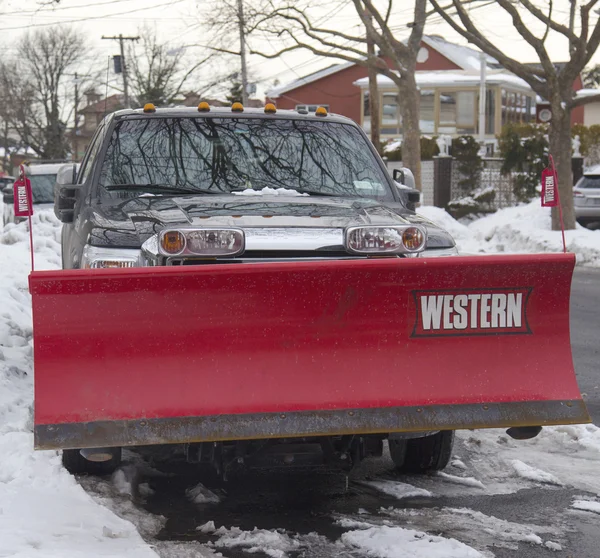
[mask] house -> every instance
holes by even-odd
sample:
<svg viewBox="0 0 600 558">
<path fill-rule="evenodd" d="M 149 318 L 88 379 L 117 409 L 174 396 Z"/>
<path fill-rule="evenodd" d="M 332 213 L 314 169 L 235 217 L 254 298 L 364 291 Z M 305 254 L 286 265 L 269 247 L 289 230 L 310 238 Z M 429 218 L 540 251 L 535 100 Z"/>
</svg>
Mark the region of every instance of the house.
<svg viewBox="0 0 600 558">
<path fill-rule="evenodd" d="M 421 90 L 420 122 L 422 134 L 476 134 L 478 129 L 478 117 L 481 53 L 469 47 L 452 43 L 437 35 L 423 36 L 417 62 L 417 83 Z M 368 130 L 370 126 L 367 69 L 354 63 L 337 64 L 268 91 L 266 96 L 280 108 L 294 109 L 303 108 L 313 109 L 322 104 L 331 111 L 351 118 Z M 486 116 L 485 135 L 491 139 L 498 134 L 503 124 L 510 122 L 529 122 L 535 120 L 536 96 L 527 83 L 505 69 L 491 56 L 483 55 L 486 66 Z M 378 75 L 381 113 L 381 139 L 396 137 L 402 133 L 402 126 L 397 88 L 389 78 Z M 583 113 L 574 111 L 574 121 L 583 121 Z M 576 90 L 581 87 L 580 81 L 575 84 Z"/>
<path fill-rule="evenodd" d="M 99 123 L 101 122 L 105 115 L 120 109 L 124 108 L 124 95 L 115 94 L 103 99 L 93 88 L 85 92 L 86 102 L 86 106 L 79 110 L 78 114 L 84 118 L 80 125 L 78 117 L 77 127 L 70 131 L 70 135 L 72 146 L 72 159 L 75 161 L 81 161 Z"/>
</svg>

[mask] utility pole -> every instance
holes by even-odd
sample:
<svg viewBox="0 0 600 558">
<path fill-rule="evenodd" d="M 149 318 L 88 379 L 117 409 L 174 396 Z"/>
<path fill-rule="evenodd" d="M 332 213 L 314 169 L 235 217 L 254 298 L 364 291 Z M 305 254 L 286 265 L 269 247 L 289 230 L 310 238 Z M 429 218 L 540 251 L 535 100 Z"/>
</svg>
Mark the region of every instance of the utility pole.
<svg viewBox="0 0 600 558">
<path fill-rule="evenodd" d="M 380 136 L 379 91 L 377 83 L 378 72 L 373 64 L 369 63 L 368 69 L 369 85 L 369 101 L 370 123 L 370 138 L 377 151 L 380 152 L 381 147 Z M 372 36 L 367 27 L 367 33 L 366 37 L 367 43 L 367 53 L 370 59 L 376 55 L 375 46 Z M 372 24 L 372 15 L 368 14 L 367 15 Z"/>
<path fill-rule="evenodd" d="M 124 37 L 121 33 L 117 36 L 112 36 L 110 37 L 102 36 L 102 40 L 118 40 L 120 45 L 121 65 L 122 69 L 124 92 L 124 103 L 126 108 L 130 108 L 129 98 L 128 91 L 128 79 L 126 62 L 125 57 L 124 41 L 135 41 L 139 40 L 140 36 L 132 37 Z"/>
<path fill-rule="evenodd" d="M 482 51 L 480 54 L 480 71 L 479 104 L 479 139 L 481 156 L 485 155 L 485 141 L 486 119 L 486 84 L 487 62 L 487 56 Z"/>
<path fill-rule="evenodd" d="M 240 39 L 241 74 L 242 78 L 242 104 L 246 105 L 248 101 L 248 84 L 247 75 L 246 56 L 245 33 L 245 24 L 244 17 L 243 0 L 238 0 L 238 20 Z"/>
<path fill-rule="evenodd" d="M 78 94 L 78 84 L 79 82 L 78 75 L 75 71 L 74 76 L 74 123 L 73 146 L 73 151 L 74 153 L 73 158 L 74 162 L 78 160 L 78 103 L 79 99 Z"/>
</svg>

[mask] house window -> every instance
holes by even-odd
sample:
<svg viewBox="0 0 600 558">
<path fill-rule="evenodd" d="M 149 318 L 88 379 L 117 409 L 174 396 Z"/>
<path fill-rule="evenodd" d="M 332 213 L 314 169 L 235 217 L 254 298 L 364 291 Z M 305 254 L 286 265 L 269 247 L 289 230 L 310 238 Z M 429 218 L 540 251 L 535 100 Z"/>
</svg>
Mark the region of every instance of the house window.
<svg viewBox="0 0 600 558">
<path fill-rule="evenodd" d="M 402 123 L 397 93 L 384 93 L 382 97 L 381 116 L 381 120 L 382 124 L 381 129 L 381 134 L 397 134 L 401 133 Z"/>
<path fill-rule="evenodd" d="M 525 94 L 507 91 L 502 89 L 502 106 L 501 110 L 502 118 L 502 126 L 512 123 L 527 123 L 533 121 L 535 110 L 534 98 Z"/>
<path fill-rule="evenodd" d="M 440 93 L 440 118 L 438 132 L 446 134 L 471 134 L 475 133 L 476 116 L 476 91 L 468 91 L 440 92 Z"/>
<path fill-rule="evenodd" d="M 365 132 L 370 133 L 371 129 L 371 123 L 370 104 L 369 91 L 363 91 L 363 121 L 362 126 Z"/>
<path fill-rule="evenodd" d="M 422 90 L 420 96 L 420 133 L 426 134 L 435 133 L 435 121 L 434 114 L 435 94 L 434 90 Z"/>
<path fill-rule="evenodd" d="M 323 107 L 329 112 L 330 109 L 328 104 L 300 104 L 295 107 L 296 111 L 302 110 L 306 110 L 310 113 L 315 113 L 318 107 Z"/>
</svg>

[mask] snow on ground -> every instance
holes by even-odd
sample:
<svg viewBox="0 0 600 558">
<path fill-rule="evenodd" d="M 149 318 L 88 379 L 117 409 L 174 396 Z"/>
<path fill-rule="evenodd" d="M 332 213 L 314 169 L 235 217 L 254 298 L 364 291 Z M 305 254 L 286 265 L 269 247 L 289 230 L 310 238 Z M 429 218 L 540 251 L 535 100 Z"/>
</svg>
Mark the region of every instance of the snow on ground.
<svg viewBox="0 0 600 558">
<path fill-rule="evenodd" d="M 253 531 L 246 531 L 236 527 L 229 528 L 221 527 L 213 533 L 220 537 L 213 544 L 217 549 L 234 548 L 242 548 L 250 553 L 254 553 L 261 552 L 272 558 L 284 558 L 292 551 L 297 551 L 301 548 L 301 544 L 297 539 L 290 536 L 282 530 L 267 530 L 255 528 Z"/>
<path fill-rule="evenodd" d="M 591 512 L 600 515 L 600 502 L 596 501 L 588 500 L 576 499 L 573 503 L 571 507 L 574 509 L 578 510 Z"/>
<path fill-rule="evenodd" d="M 156 557 L 131 523 L 118 517 L 91 497 L 62 466 L 60 457 L 56 451 L 33 452 L 31 408 L 33 393 L 31 302 L 28 293 L 27 279 L 30 268 L 27 227 L 23 224 L 5 226 L 0 235 L 0 457 L 0 556 L 17 556 L 21 558 L 54 557 L 127 556 L 131 558 Z M 60 224 L 50 210 L 34 215 L 36 269 L 60 268 Z"/>
<path fill-rule="evenodd" d="M 196 504 L 215 504 L 221 501 L 220 497 L 207 488 L 201 483 L 198 483 L 197 485 L 186 490 L 186 495 L 190 501 Z"/>
<path fill-rule="evenodd" d="M 413 509 L 398 508 L 388 507 L 380 510 L 384 523 L 389 522 L 385 517 L 401 521 L 406 525 L 418 529 L 431 528 L 427 526 L 435 525 L 438 533 L 450 533 L 457 538 L 480 549 L 484 547 L 499 547 L 514 550 L 518 550 L 518 543 L 525 543 L 543 547 L 549 542 L 557 544 L 554 539 L 561 534 L 562 529 L 554 526 L 545 526 L 512 522 L 466 508 L 453 508 L 449 507 Z"/>
<path fill-rule="evenodd" d="M 454 539 L 430 535 L 424 532 L 400 527 L 392 527 L 383 525 L 346 532 L 342 535 L 341 540 L 348 548 L 364 551 L 369 557 L 384 558 L 483 558 L 483 555 L 476 550 Z"/>
<path fill-rule="evenodd" d="M 425 205 L 416 211 L 423 216 L 437 223 L 450 232 L 455 239 L 460 252 L 465 254 L 486 253 L 517 253 L 562 252 L 562 240 L 561 231 L 551 231 L 550 208 L 542 208 L 538 199 L 530 203 L 504 209 L 466 224 L 456 221 L 443 209 Z M 576 254 L 578 265 L 600 267 L 600 230 L 589 230 L 578 225 L 575 230 L 566 231 L 567 250 Z"/>
<path fill-rule="evenodd" d="M 360 484 L 366 485 L 399 499 L 421 497 L 428 498 L 434 496 L 430 491 L 405 483 L 392 481 L 380 480 L 378 481 L 362 481 Z"/>
<path fill-rule="evenodd" d="M 512 464 L 518 476 L 536 482 L 556 485 L 561 486 L 562 484 L 555 476 L 532 466 L 526 464 L 519 460 L 513 460 Z"/>
<path fill-rule="evenodd" d="M 550 484 L 583 490 L 600 495 L 600 477 L 597 473 L 600 469 L 600 429 L 592 424 L 580 425 L 545 427 L 536 438 L 529 440 L 514 440 L 508 437 L 502 429 L 493 429 L 470 431 L 457 431 L 457 437 L 468 450 L 468 473 L 484 482 L 487 493 L 501 493 L 511 488 L 516 489 Z"/>
</svg>

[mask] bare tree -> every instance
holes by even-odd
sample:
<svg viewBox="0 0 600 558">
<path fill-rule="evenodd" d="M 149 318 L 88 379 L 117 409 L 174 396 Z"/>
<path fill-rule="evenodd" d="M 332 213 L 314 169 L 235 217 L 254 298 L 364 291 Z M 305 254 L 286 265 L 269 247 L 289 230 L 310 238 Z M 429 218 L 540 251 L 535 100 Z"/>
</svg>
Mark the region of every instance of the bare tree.
<svg viewBox="0 0 600 558">
<path fill-rule="evenodd" d="M 141 52 L 137 51 L 135 47 L 131 47 L 128 66 L 130 82 L 134 97 L 140 105 L 150 102 L 160 105 L 168 104 L 187 86 L 194 73 L 207 63 L 213 55 L 208 55 L 191 65 L 185 65 L 185 47 L 164 43 L 160 43 L 155 32 L 147 27 L 140 31 L 141 41 Z"/>
<path fill-rule="evenodd" d="M 68 79 L 69 71 L 77 67 L 88 53 L 85 35 L 70 28 L 57 27 L 28 32 L 18 43 L 19 62 L 14 65 L 3 65 L 0 69 L 0 77 L 3 89 L 10 98 L 10 106 L 7 116 L 24 145 L 31 147 L 42 159 L 65 159 L 69 151 L 68 139 L 66 133 L 66 124 L 71 108 L 67 102 L 66 83 Z"/>
<path fill-rule="evenodd" d="M 414 172 L 417 188 L 421 187 L 420 138 L 419 115 L 420 96 L 415 77 L 417 58 L 426 18 L 426 0 L 415 0 L 413 20 L 408 39 L 397 37 L 391 21 L 393 0 L 382 1 L 376 6 L 372 0 L 351 0 L 357 15 L 364 28 L 364 33 L 351 34 L 334 28 L 321 25 L 311 17 L 311 9 L 321 5 L 314 0 L 310 0 L 304 6 L 291 0 L 283 3 L 274 0 L 259 27 L 264 34 L 275 36 L 285 44 L 274 54 L 252 51 L 269 59 L 297 49 L 305 49 L 318 56 L 340 59 L 366 67 L 373 67 L 381 74 L 388 77 L 398 87 L 402 122 L 402 142 L 403 163 Z M 367 48 L 369 41 L 373 41 L 381 52 L 375 53 Z"/>
<path fill-rule="evenodd" d="M 532 0 L 497 0 L 496 4 L 509 14 L 516 30 L 525 42 L 534 49 L 539 59 L 539 64 L 534 65 L 524 64 L 510 57 L 490 39 L 490 35 L 481 31 L 465 6 L 467 0 L 452 0 L 452 6 L 458 17 L 449 13 L 448 7 L 442 7 L 437 0 L 430 0 L 433 7 L 454 30 L 483 51 L 497 59 L 503 66 L 527 82 L 535 92 L 550 103 L 552 114 L 549 135 L 550 150 L 556 162 L 559 181 L 559 188 L 566 228 L 575 229 L 572 188 L 570 123 L 572 109 L 586 103 L 600 100 L 600 95 L 577 97 L 573 90 L 573 84 L 596 51 L 600 43 L 600 20 L 596 17 L 595 23 L 591 23 L 590 12 L 599 0 L 589 0 L 585 2 L 570 0 L 568 25 L 563 24 L 562 12 L 554 13 L 552 0 L 543 8 Z M 551 61 L 547 48 L 548 39 L 555 40 L 557 34 L 568 40 L 570 59 L 563 65 L 556 65 Z M 543 26 L 543 33 L 536 35 L 523 19 L 525 15 L 536 18 Z M 553 208 L 552 225 L 555 230 L 561 228 L 558 212 Z"/>
</svg>

